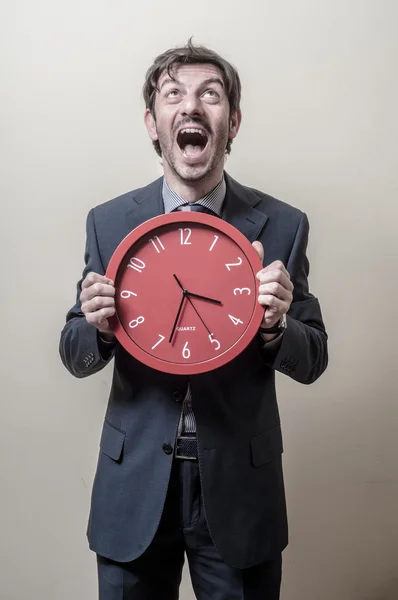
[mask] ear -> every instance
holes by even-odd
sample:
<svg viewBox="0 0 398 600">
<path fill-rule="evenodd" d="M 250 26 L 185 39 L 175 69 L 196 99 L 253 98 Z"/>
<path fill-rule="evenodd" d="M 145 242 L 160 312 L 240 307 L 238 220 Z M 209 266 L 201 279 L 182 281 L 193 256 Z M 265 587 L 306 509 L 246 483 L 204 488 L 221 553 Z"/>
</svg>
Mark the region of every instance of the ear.
<svg viewBox="0 0 398 600">
<path fill-rule="evenodd" d="M 147 108 L 144 115 L 144 120 L 148 133 L 150 137 L 153 142 L 158 140 L 158 136 L 157 132 L 156 123 L 155 119 L 150 110 Z"/>
<path fill-rule="evenodd" d="M 229 137 L 230 139 L 234 139 L 237 135 L 239 130 L 242 118 L 242 114 L 240 109 L 238 109 L 235 113 L 231 114 L 230 119 L 230 128 Z"/>
</svg>

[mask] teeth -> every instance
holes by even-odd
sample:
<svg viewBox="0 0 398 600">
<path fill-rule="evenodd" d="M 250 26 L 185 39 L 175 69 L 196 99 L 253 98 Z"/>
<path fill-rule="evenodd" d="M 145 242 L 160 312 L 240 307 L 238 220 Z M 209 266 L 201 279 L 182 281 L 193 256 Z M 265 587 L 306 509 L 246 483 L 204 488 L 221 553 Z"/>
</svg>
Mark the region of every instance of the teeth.
<svg viewBox="0 0 398 600">
<path fill-rule="evenodd" d="M 180 134 L 190 133 L 190 134 L 194 133 L 198 133 L 199 134 L 203 137 L 206 137 L 206 135 L 204 131 L 200 129 L 188 128 L 181 130 Z"/>
</svg>

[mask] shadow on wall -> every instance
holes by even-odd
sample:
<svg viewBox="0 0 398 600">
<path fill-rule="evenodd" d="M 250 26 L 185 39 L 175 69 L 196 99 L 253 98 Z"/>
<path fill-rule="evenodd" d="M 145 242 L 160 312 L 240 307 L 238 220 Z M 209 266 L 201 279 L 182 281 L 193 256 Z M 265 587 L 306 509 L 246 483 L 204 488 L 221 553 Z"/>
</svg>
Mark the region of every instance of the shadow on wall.
<svg viewBox="0 0 398 600">
<path fill-rule="evenodd" d="M 368 594 L 355 597 L 355 600 L 398 600 L 398 579 L 394 579 L 389 585 L 385 585 L 383 590 L 375 594 Z"/>
</svg>

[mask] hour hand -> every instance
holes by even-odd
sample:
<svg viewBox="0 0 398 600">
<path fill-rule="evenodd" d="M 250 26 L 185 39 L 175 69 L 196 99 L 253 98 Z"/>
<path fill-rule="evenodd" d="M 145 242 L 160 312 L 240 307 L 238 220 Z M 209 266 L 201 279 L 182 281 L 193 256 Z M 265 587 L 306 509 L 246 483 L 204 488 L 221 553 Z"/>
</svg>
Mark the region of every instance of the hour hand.
<svg viewBox="0 0 398 600">
<path fill-rule="evenodd" d="M 182 285 L 178 278 L 174 273 L 173 276 L 176 280 L 179 286 L 182 290 L 183 292 L 187 292 L 186 291 Z"/>
<path fill-rule="evenodd" d="M 221 301 L 211 298 L 193 293 L 187 291 L 186 294 L 190 297 L 202 299 L 216 304 L 221 305 L 222 303 Z"/>
</svg>

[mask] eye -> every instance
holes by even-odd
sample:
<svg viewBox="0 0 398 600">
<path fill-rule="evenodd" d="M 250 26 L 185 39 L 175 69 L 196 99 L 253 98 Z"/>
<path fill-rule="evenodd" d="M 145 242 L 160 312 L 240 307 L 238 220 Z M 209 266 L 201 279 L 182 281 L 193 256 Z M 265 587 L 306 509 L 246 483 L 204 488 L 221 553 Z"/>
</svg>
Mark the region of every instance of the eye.
<svg viewBox="0 0 398 600">
<path fill-rule="evenodd" d="M 213 89 L 209 89 L 204 92 L 203 96 L 210 98 L 215 99 L 219 98 L 219 94 L 214 90 Z"/>
<path fill-rule="evenodd" d="M 166 97 L 169 98 L 176 98 L 179 93 L 180 92 L 176 89 L 173 89 L 166 93 Z"/>
</svg>

